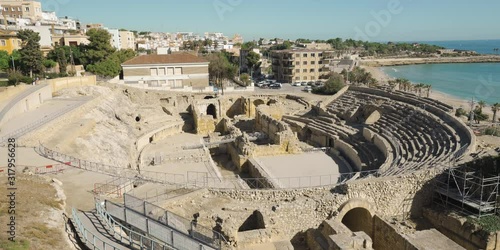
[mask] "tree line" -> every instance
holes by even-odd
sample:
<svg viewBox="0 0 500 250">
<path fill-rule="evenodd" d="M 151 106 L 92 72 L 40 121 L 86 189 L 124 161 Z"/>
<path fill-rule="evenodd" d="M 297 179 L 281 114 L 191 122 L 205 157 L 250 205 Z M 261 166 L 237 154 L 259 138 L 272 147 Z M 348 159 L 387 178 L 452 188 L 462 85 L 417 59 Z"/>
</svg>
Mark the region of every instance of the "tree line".
<svg viewBox="0 0 500 250">
<path fill-rule="evenodd" d="M 17 51 L 13 51 L 10 55 L 5 51 L 0 51 L 0 70 L 7 72 L 9 77 L 9 84 L 14 85 L 20 82 L 30 83 L 37 78 L 50 78 L 70 76 L 76 74 L 76 72 L 67 70 L 67 65 L 83 65 L 86 70 L 99 76 L 110 78 L 118 76 L 121 71 L 121 63 L 136 56 L 136 53 L 132 50 L 117 50 L 110 44 L 111 36 L 106 30 L 98 29 L 91 29 L 86 34 L 90 43 L 87 45 L 82 44 L 78 46 L 64 46 L 56 45 L 45 57 L 42 53 L 40 43 L 40 35 L 32 30 L 22 30 L 18 31 L 17 36 L 21 41 L 21 49 Z M 47 70 L 56 67 L 54 66 L 59 65 L 59 74 L 48 73 Z"/>
</svg>

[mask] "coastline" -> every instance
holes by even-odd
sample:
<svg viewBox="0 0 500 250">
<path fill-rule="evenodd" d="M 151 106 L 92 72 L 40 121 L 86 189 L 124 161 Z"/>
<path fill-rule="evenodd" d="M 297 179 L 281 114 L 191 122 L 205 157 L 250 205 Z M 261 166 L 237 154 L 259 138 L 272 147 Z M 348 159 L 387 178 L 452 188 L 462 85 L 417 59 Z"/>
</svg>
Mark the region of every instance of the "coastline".
<svg viewBox="0 0 500 250">
<path fill-rule="evenodd" d="M 443 57 L 421 58 L 397 58 L 375 59 L 360 59 L 360 66 L 374 67 L 395 66 L 409 65 L 424 64 L 435 64 L 458 63 L 493 63 L 500 62 L 500 55 L 482 55 L 480 56 L 456 57 Z"/>
<path fill-rule="evenodd" d="M 455 109 L 462 108 L 466 110 L 470 110 L 470 100 L 463 99 L 446 93 L 431 89 L 430 98 L 437 100 L 454 107 Z M 378 80 L 380 83 L 385 84 L 390 80 L 394 78 L 385 73 L 385 72 L 380 68 L 384 66 L 377 67 L 367 66 L 360 66 L 368 72 L 370 72 L 374 78 Z M 483 112 L 491 116 L 492 118 L 492 112 L 488 106 L 483 109 Z"/>
</svg>

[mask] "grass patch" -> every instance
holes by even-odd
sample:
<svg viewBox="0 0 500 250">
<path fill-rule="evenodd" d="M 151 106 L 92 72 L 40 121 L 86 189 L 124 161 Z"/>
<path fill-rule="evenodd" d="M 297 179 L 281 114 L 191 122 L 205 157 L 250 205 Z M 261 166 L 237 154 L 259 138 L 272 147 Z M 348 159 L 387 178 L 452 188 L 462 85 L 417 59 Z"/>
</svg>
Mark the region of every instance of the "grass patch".
<svg viewBox="0 0 500 250">
<path fill-rule="evenodd" d="M 472 218 L 468 217 L 468 221 L 470 222 L 481 226 L 483 230 L 490 233 L 500 231 L 500 217 L 495 215 L 488 215 L 490 216 L 486 216 L 479 218 L 481 219 Z"/>
<path fill-rule="evenodd" d="M 9 240 L 0 240 L 0 249 L 11 250 L 26 250 L 30 249 L 30 244 L 27 240 L 21 239 L 22 240 L 17 240 L 14 242 L 13 242 Z"/>
<path fill-rule="evenodd" d="M 9 86 L 8 83 L 8 81 L 0 81 L 0 87 L 5 87 Z"/>
</svg>

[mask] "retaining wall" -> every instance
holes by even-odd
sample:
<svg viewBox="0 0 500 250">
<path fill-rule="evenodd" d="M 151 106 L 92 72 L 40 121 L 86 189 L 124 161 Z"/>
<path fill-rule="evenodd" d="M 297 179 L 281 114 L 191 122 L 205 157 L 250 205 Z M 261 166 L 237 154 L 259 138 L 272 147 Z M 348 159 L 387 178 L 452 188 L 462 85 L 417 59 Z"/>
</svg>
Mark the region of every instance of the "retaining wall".
<svg viewBox="0 0 500 250">
<path fill-rule="evenodd" d="M 81 77 L 74 77 L 58 78 L 45 81 L 43 81 L 49 84 L 50 84 L 52 89 L 52 93 L 54 93 L 63 89 L 68 88 L 78 87 L 85 86 L 91 86 L 96 85 L 96 76 L 83 76 Z"/>
<path fill-rule="evenodd" d="M 28 112 L 37 108 L 44 102 L 48 100 L 52 99 L 52 95 L 51 86 L 48 84 L 43 84 L 41 85 L 31 86 L 27 88 L 9 101 L 4 107 L 0 114 L 0 127 L 15 116 L 23 113 Z"/>
</svg>

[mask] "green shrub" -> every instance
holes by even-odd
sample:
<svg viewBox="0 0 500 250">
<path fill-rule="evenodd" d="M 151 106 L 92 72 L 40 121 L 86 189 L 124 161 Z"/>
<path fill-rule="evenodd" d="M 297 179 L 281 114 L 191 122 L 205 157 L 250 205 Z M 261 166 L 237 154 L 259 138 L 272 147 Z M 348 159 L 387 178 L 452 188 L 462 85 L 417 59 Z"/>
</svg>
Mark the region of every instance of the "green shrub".
<svg viewBox="0 0 500 250">
<path fill-rule="evenodd" d="M 485 135 L 489 135 L 496 136 L 500 137 L 500 127 L 491 127 L 487 128 L 484 132 Z"/>
<path fill-rule="evenodd" d="M 20 73 L 21 72 L 15 71 L 17 72 L 10 72 L 8 75 L 8 84 L 16 86 L 17 84 L 22 83 L 31 84 L 33 81 L 33 79 Z"/>
<path fill-rule="evenodd" d="M 465 116 L 467 115 L 467 111 L 464 111 L 466 110 L 462 108 L 458 108 L 456 111 L 455 116 L 458 117 Z"/>
</svg>

